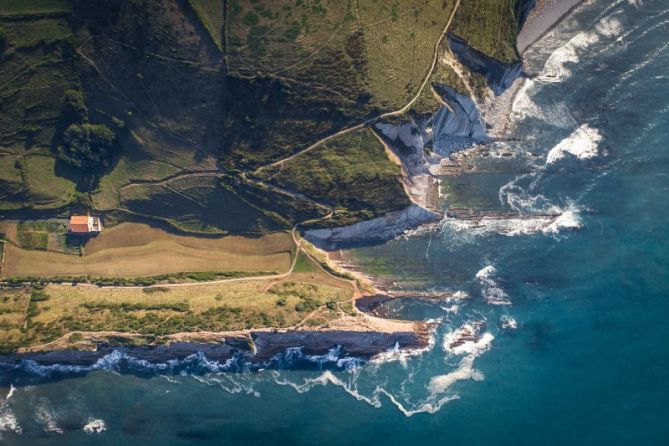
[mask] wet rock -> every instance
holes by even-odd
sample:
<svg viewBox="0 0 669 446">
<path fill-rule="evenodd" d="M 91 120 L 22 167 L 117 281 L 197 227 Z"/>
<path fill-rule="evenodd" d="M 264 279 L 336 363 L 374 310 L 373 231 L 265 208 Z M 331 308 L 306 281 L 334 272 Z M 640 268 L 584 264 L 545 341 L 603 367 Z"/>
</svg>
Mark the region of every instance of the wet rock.
<svg viewBox="0 0 669 446">
<path fill-rule="evenodd" d="M 306 239 L 320 248 L 327 250 L 333 250 L 360 245 L 384 242 L 400 235 L 407 231 L 428 223 L 439 221 L 442 216 L 438 213 L 414 204 L 401 211 L 391 212 L 381 217 L 347 226 L 341 227 L 310 230 L 306 231 L 304 235 Z"/>
</svg>

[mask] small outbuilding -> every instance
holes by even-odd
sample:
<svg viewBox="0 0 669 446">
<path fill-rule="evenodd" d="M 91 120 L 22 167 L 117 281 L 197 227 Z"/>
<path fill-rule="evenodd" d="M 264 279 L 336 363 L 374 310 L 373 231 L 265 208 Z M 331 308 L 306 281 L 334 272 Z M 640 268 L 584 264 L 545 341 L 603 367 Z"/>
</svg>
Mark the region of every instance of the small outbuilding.
<svg viewBox="0 0 669 446">
<path fill-rule="evenodd" d="M 69 222 L 69 232 L 73 234 L 82 235 L 92 235 L 100 233 L 102 231 L 103 227 L 99 217 L 95 217 L 86 215 L 71 215 Z"/>
</svg>

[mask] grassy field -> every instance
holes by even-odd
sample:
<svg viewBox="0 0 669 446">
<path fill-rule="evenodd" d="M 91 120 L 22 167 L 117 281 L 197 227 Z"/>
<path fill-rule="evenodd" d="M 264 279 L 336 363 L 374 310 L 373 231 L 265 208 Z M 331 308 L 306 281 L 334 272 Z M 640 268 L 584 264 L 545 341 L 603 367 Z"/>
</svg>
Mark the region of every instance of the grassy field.
<svg viewBox="0 0 669 446">
<path fill-rule="evenodd" d="M 9 153 L 0 153 L 0 209 L 13 209 L 22 207 L 26 199 L 25 190 L 20 168 L 18 163 L 19 157 Z"/>
<path fill-rule="evenodd" d="M 295 325 L 314 312 L 318 323 L 324 323 L 343 314 L 339 304 L 348 309 L 353 290 L 349 285 L 319 273 L 298 273 L 268 288 L 269 281 L 254 281 L 196 286 L 184 288 L 162 288 L 144 289 L 100 288 L 88 286 L 49 285 L 35 295 L 26 311 L 25 292 L 13 291 L 13 295 L 22 296 L 15 301 L 10 297 L 13 310 L 12 316 L 17 322 L 28 320 L 23 345 L 32 345 L 54 340 L 71 331 L 115 331 L 159 335 L 199 331 L 220 331 L 272 327 L 287 327 Z M 0 334 L 0 342 L 5 343 L 7 334 Z M 28 313 L 21 321 L 20 308 Z"/>
<path fill-rule="evenodd" d="M 451 32 L 461 37 L 472 47 L 503 62 L 518 60 L 519 57 L 516 50 L 516 36 L 519 29 L 514 10 L 516 0 L 463 0 L 455 16 Z"/>
<path fill-rule="evenodd" d="M 290 155 L 329 134 L 373 116 L 402 107 L 416 92 L 431 65 L 433 48 L 450 17 L 455 1 L 426 2 L 422 1 L 409 2 L 343 1 L 312 0 L 302 1 L 287 0 L 277 1 L 260 0 L 256 2 L 229 1 L 228 5 L 226 31 L 230 93 L 227 108 L 226 133 L 233 136 L 224 140 L 224 162 L 241 167 L 254 167 Z"/>
<path fill-rule="evenodd" d="M 355 103 L 360 92 L 368 94 L 373 105 L 383 109 L 399 107 L 408 101 L 422 81 L 430 65 L 433 48 L 452 12 L 455 1 L 426 2 L 422 1 L 400 2 L 310 0 L 302 1 L 285 0 L 279 1 L 260 0 L 256 2 L 228 1 L 227 37 L 230 49 L 230 62 L 235 70 L 244 73 L 249 71 L 280 75 L 285 78 L 314 85 L 319 83 L 350 101 L 349 106 Z"/>
<path fill-rule="evenodd" d="M 175 235 L 143 224 L 124 223 L 104 230 L 102 234 L 88 242 L 84 248 L 85 255 L 78 256 L 55 252 L 44 252 L 20 248 L 13 239 L 14 235 L 7 231 L 7 240 L 15 242 L 7 244 L 4 277 L 21 276 L 75 276 L 88 275 L 104 277 L 141 277 L 188 271 L 238 271 L 242 272 L 265 271 L 288 271 L 291 260 L 292 239 L 288 233 L 269 234 L 257 239 L 240 237 L 201 238 Z"/>
<path fill-rule="evenodd" d="M 209 176 L 196 176 L 180 178 L 160 184 L 137 184 L 121 189 L 121 204 L 124 208 L 140 214 L 160 217 L 177 228 L 188 231 L 217 233 L 260 234 L 282 229 L 275 221 L 254 207 L 249 205 L 228 189 L 221 187 L 217 178 Z"/>
<path fill-rule="evenodd" d="M 451 15 L 454 19 L 452 31 L 468 40 L 473 46 L 501 59 L 514 58 L 515 21 L 511 1 L 463 0 L 454 16 L 455 0 L 426 1 L 328 0 L 151 0 L 127 2 L 0 0 L 3 13 L 18 15 L 0 22 L 0 209 L 56 209 L 88 200 L 80 191 L 90 192 L 93 208 L 115 217 L 165 223 L 191 233 L 260 235 L 326 216 L 328 209 L 303 197 L 308 197 L 336 208 L 329 225 L 350 224 L 408 206 L 398 172 L 368 129 L 353 132 L 295 158 L 266 180 L 299 193 L 292 197 L 247 180 L 254 168 L 286 157 L 335 132 L 405 105 L 416 93 L 431 65 L 433 49 Z M 109 124 L 117 135 L 119 150 L 109 166 L 99 170 L 99 184 L 53 160 L 64 128 L 63 93 L 70 88 L 82 91 L 91 122 Z M 449 65 L 441 62 L 447 54 L 444 46 L 430 80 L 472 91 Z M 441 104 L 428 85 L 411 110 L 428 114 Z M 479 93 L 482 82 L 468 72 L 463 75 Z M 64 16 L 43 13 L 63 11 L 69 7 L 78 24 Z M 43 235 L 35 235 L 34 245 L 44 245 Z"/>
<path fill-rule="evenodd" d="M 398 108 L 408 102 L 417 91 L 427 72 L 432 60 L 434 47 L 451 15 L 455 4 L 455 0 L 437 1 L 406 1 L 378 2 L 373 0 L 359 1 L 355 12 L 359 28 L 364 35 L 365 55 L 368 62 L 368 84 L 376 102 L 383 107 Z"/>
<path fill-rule="evenodd" d="M 26 15 L 39 14 L 47 14 L 52 13 L 65 12 L 69 9 L 67 0 L 0 0 L 0 16 Z"/>
<path fill-rule="evenodd" d="M 25 334 L 24 331 L 27 315 L 28 306 L 30 301 L 30 291 L 21 289 L 19 290 L 0 290 L 0 351 L 5 351 L 14 349 L 23 344 Z"/>
<path fill-rule="evenodd" d="M 222 34 L 223 24 L 224 4 L 224 0 L 187 0 L 208 32 L 217 47 L 223 52 Z"/>
<path fill-rule="evenodd" d="M 263 171 L 269 181 L 287 189 L 299 191 L 316 200 L 330 205 L 338 209 L 331 224 L 348 224 L 376 217 L 390 211 L 402 209 L 410 204 L 400 180 L 400 168 L 389 159 L 382 144 L 368 128 L 346 134 L 311 151 L 294 158 L 272 171 Z"/>
<path fill-rule="evenodd" d="M 63 92 L 79 84 L 72 61 L 70 40 L 73 35 L 64 19 L 53 18 L 24 21 L 4 21 L 0 23 L 0 33 L 5 36 L 6 46 L 0 60 L 0 146 L 11 146 L 27 148 L 50 145 L 60 116 Z"/>
<path fill-rule="evenodd" d="M 34 155 L 23 158 L 20 163 L 21 169 L 23 174 L 24 182 L 30 194 L 30 198 L 35 208 L 50 208 L 62 206 L 70 202 L 75 191 L 75 183 L 64 177 L 56 173 L 56 168 L 57 162 L 53 157 L 46 155 Z M 63 168 L 66 170 L 72 170 L 65 167 Z"/>
<path fill-rule="evenodd" d="M 72 60 L 70 40 L 74 37 L 64 18 L 40 18 L 36 19 L 0 22 L 0 33 L 6 40 L 3 52 L 0 56 L 0 164 L 0 208 L 10 209 L 24 207 L 49 208 L 59 207 L 69 202 L 75 183 L 63 177 L 72 173 L 66 170 L 57 171 L 55 160 L 49 151 L 58 127 L 61 113 L 63 92 L 79 83 Z M 7 13 L 27 14 L 34 10 L 39 13 L 60 8 L 67 2 L 20 2 L 5 1 L 0 7 L 0 11 Z"/>
</svg>

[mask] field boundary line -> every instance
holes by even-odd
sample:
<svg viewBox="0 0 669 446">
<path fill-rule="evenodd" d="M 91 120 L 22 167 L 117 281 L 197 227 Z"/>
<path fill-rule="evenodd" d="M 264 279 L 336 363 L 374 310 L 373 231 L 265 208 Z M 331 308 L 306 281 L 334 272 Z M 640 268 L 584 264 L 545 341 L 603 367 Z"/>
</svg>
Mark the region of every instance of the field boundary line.
<svg viewBox="0 0 669 446">
<path fill-rule="evenodd" d="M 4 270 L 4 265 L 6 253 L 7 243 L 5 240 L 0 240 L 0 244 L 2 244 L 2 254 L 0 257 L 0 277 L 2 277 Z"/>
</svg>

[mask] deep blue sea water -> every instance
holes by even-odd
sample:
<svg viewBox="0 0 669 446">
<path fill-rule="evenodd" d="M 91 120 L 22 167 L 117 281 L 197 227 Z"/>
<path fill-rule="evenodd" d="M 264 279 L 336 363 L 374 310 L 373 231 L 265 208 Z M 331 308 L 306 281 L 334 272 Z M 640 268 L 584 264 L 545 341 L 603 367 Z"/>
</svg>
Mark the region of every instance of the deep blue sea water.
<svg viewBox="0 0 669 446">
<path fill-rule="evenodd" d="M 363 364 L 338 360 L 337 354 L 313 360 L 310 368 L 238 373 L 221 372 L 218 365 L 199 360 L 175 374 L 121 361 L 104 369 L 77 375 L 37 369 L 51 379 L 31 377 L 26 371 L 4 371 L 1 381 L 15 384 L 11 397 L 0 406 L 1 443 L 12 445 L 181 445 L 330 444 L 559 445 L 669 444 L 669 77 L 669 4 L 664 0 L 590 1 L 526 55 L 527 71 L 536 74 L 515 100 L 512 132 L 519 141 L 491 145 L 492 158 L 480 163 L 480 171 L 491 170 L 505 174 L 473 173 L 466 180 L 480 196 L 458 197 L 524 213 L 525 219 L 467 224 L 447 219 L 437 228 L 375 247 L 357 249 L 347 253 L 368 271 L 394 283 L 391 287 L 431 293 L 458 292 L 450 301 L 397 300 L 381 309 L 391 316 L 441 320 L 432 349 L 410 358 L 390 351 L 384 361 Z M 464 325 L 474 326 L 482 320 L 478 341 L 454 348 L 449 342 Z M 102 420 L 107 429 L 98 434 L 86 434 L 81 427 L 92 420 Z M 116 373 L 123 363 L 131 373 Z M 561 214 L 557 221 L 541 215 Z M 494 156 L 507 151 L 514 157 Z"/>
</svg>

